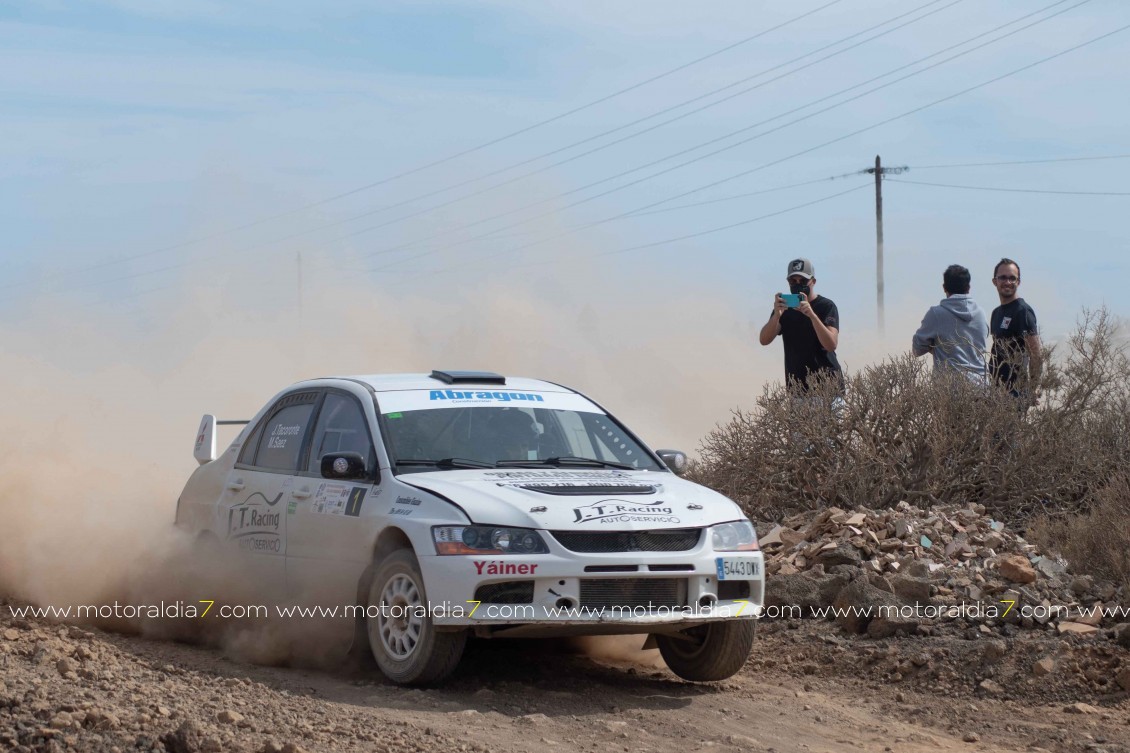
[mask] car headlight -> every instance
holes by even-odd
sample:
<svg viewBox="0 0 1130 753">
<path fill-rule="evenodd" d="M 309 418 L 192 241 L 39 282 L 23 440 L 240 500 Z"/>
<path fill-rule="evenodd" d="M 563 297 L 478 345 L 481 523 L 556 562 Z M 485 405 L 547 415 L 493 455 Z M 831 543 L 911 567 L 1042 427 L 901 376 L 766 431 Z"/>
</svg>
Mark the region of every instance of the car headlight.
<svg viewBox="0 0 1130 753">
<path fill-rule="evenodd" d="M 525 554 L 537 554 L 548 553 L 548 548 L 538 532 L 530 529 L 474 525 L 470 526 L 438 526 L 433 528 L 433 537 L 438 555 Z"/>
<path fill-rule="evenodd" d="M 759 550 L 759 544 L 754 527 L 750 521 L 744 520 L 715 526 L 710 529 L 713 547 L 715 551 L 754 551 Z"/>
</svg>

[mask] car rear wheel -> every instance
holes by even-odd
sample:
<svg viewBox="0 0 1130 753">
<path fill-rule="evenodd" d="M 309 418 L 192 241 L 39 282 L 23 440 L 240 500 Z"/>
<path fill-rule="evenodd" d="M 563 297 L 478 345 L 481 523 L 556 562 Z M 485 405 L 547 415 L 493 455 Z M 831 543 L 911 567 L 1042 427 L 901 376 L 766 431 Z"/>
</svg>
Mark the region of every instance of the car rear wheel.
<svg viewBox="0 0 1130 753">
<path fill-rule="evenodd" d="M 681 678 L 692 681 L 716 681 L 728 678 L 737 673 L 748 659 L 756 632 L 756 623 L 751 620 L 732 620 L 723 622 L 714 622 L 689 629 L 673 635 L 659 634 L 655 636 L 659 650 L 669 668 Z"/>
<path fill-rule="evenodd" d="M 410 549 L 398 549 L 387 556 L 378 564 L 368 591 L 366 629 L 370 649 L 381 671 L 394 682 L 407 685 L 426 685 L 442 681 L 454 671 L 462 655 L 466 641 L 466 631 L 439 632 L 432 622 L 423 579 L 416 556 Z"/>
</svg>

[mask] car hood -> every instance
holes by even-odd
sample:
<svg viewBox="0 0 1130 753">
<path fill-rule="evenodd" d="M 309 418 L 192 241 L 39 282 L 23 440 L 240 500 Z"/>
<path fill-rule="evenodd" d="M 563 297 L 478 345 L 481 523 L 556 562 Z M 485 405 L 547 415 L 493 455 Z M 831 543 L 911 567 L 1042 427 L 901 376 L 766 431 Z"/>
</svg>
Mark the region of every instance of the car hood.
<svg viewBox="0 0 1130 753">
<path fill-rule="evenodd" d="M 646 530 L 699 527 L 741 519 L 745 516 L 737 505 L 725 496 L 669 473 L 644 471 L 550 469 L 546 470 L 493 469 L 489 470 L 458 470 L 407 474 L 397 477 L 402 483 L 434 493 L 458 505 L 475 523 L 555 530 Z"/>
</svg>

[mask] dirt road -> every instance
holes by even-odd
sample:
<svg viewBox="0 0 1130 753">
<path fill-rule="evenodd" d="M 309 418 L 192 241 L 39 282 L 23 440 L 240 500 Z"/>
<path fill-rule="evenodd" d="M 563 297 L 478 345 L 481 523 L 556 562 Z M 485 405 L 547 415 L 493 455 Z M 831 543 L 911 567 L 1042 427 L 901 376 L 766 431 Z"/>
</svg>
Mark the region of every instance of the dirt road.
<svg viewBox="0 0 1130 753">
<path fill-rule="evenodd" d="M 675 752 L 710 750 L 827 751 L 952 751 L 987 750 L 1128 751 L 1130 703 L 1117 696 L 1083 714 L 1059 701 L 1040 704 L 975 697 L 973 688 L 939 691 L 888 683 L 837 655 L 889 645 L 889 640 L 838 645 L 834 624 L 763 623 L 753 656 L 742 672 L 730 681 L 709 685 L 683 683 L 662 667 L 655 652 L 633 652 L 632 661 L 593 658 L 600 653 L 629 656 L 625 642 L 605 643 L 587 655 L 562 642 L 474 642 L 454 679 L 441 689 L 408 690 L 389 685 L 374 673 L 257 666 L 230 660 L 219 650 L 84 628 L 9 618 L 7 607 L 0 607 L 0 749 L 111 751 L 456 751 L 597 750 Z"/>
</svg>

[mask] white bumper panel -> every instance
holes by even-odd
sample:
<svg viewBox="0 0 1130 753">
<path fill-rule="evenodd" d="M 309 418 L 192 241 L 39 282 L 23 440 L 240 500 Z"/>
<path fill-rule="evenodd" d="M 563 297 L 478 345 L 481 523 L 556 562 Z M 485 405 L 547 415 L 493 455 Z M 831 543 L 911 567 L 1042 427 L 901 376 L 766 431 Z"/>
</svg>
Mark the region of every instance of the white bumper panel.
<svg viewBox="0 0 1130 753">
<path fill-rule="evenodd" d="M 759 617 L 764 595 L 764 560 L 761 552 L 726 552 L 702 551 L 672 553 L 656 552 L 628 552 L 601 554 L 558 553 L 522 556 L 419 556 L 419 561 L 426 586 L 431 616 L 437 626 L 509 625 L 539 623 L 550 625 L 629 625 L 652 626 Z M 475 597 L 481 587 L 502 583 L 521 583 L 521 589 L 529 594 L 529 603 L 499 603 Z M 748 578 L 719 580 L 717 558 L 746 559 L 754 565 Z M 637 567 L 635 572 L 592 572 L 592 568 Z M 748 592 L 739 599 L 725 597 L 744 587 L 748 583 Z"/>
</svg>

